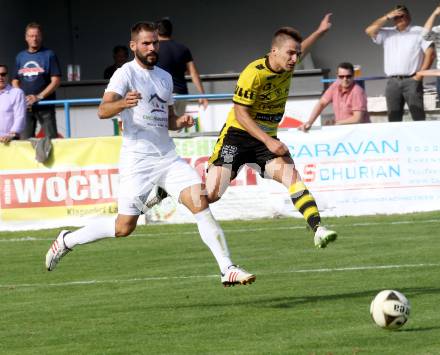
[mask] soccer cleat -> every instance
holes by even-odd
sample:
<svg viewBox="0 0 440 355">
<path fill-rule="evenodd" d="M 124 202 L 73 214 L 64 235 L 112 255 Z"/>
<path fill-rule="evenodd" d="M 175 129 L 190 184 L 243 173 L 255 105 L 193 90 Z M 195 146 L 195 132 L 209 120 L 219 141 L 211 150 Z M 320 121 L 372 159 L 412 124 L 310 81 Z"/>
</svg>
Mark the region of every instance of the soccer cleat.
<svg viewBox="0 0 440 355">
<path fill-rule="evenodd" d="M 157 204 L 158 204 L 164 199 L 169 196 L 167 192 L 162 188 L 159 186 L 155 185 L 151 191 L 145 203 L 145 206 L 150 209 L 151 208 Z"/>
<path fill-rule="evenodd" d="M 61 259 L 64 256 L 71 250 L 66 246 L 64 242 L 64 237 L 68 234 L 72 232 L 68 230 L 62 230 L 57 237 L 53 242 L 46 255 L 46 267 L 48 271 L 52 271 L 54 269 Z"/>
<path fill-rule="evenodd" d="M 221 273 L 221 281 L 224 287 L 228 287 L 233 286 L 237 284 L 241 284 L 243 285 L 250 284 L 256 280 L 256 276 L 235 265 L 230 265 L 225 273 Z"/>
<path fill-rule="evenodd" d="M 328 230 L 326 227 L 322 226 L 318 226 L 318 227 L 315 233 L 314 239 L 314 243 L 317 248 L 324 248 L 331 242 L 335 241 L 337 238 L 337 233 L 334 231 Z"/>
</svg>

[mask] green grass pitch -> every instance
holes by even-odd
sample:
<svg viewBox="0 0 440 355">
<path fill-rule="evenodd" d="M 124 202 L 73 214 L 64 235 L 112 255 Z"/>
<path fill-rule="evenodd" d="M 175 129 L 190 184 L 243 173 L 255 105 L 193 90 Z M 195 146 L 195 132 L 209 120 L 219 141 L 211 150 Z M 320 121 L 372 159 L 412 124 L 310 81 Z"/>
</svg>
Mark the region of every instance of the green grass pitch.
<svg viewBox="0 0 440 355">
<path fill-rule="evenodd" d="M 328 218 L 324 222 L 339 232 L 338 241 L 322 251 L 314 248 L 311 234 L 300 219 L 271 219 L 222 223 L 234 261 L 258 276 L 253 285 L 223 288 L 214 258 L 199 237 L 195 224 L 179 225 L 155 225 L 139 227 L 131 237 L 121 240 L 110 239 L 78 247 L 64 258 L 53 273 L 44 269 L 44 256 L 57 230 L 0 233 L 0 354 L 317 354 L 424 354 L 440 354 L 440 212 L 404 215 L 362 217 Z M 400 331 L 386 331 L 375 326 L 370 318 L 369 305 L 374 296 L 382 289 L 395 289 L 404 293 L 411 301 L 412 313 L 407 324 Z"/>
</svg>

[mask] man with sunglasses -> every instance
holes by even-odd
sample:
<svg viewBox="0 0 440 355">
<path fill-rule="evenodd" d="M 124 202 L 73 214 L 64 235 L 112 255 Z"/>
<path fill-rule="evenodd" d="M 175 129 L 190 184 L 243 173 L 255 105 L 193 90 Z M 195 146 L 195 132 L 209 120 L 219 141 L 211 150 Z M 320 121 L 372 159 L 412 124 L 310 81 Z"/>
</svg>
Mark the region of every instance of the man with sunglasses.
<svg viewBox="0 0 440 355">
<path fill-rule="evenodd" d="M 404 104 L 407 103 L 412 117 L 414 121 L 425 120 L 425 115 L 423 101 L 423 77 L 416 73 L 419 71 L 429 69 L 434 59 L 434 51 L 432 42 L 424 40 L 422 36 L 423 27 L 410 25 L 411 21 L 411 17 L 408 9 L 402 5 L 397 5 L 394 9 L 376 20 L 366 28 L 366 34 L 371 37 L 374 43 L 384 46 L 384 71 L 388 78 L 385 94 L 386 98 L 389 122 L 402 121 L 404 110 Z M 383 27 L 389 21 L 393 21 L 394 27 Z"/>
<path fill-rule="evenodd" d="M 0 64 L 0 143 L 8 144 L 12 139 L 18 139 L 19 133 L 23 130 L 25 122 L 26 104 L 24 92 L 18 88 L 13 88 L 9 83 L 8 67 L 4 64 Z"/>
<path fill-rule="evenodd" d="M 297 128 L 305 132 L 309 130 L 317 118 L 328 104 L 332 103 L 334 112 L 334 119 L 326 123 L 340 125 L 345 124 L 368 123 L 370 121 L 367 109 L 367 97 L 363 88 L 355 83 L 354 78 L 354 68 L 351 63 L 345 62 L 338 65 L 337 72 L 337 76 L 338 80 L 331 85 L 325 92 L 312 111 L 309 120 Z"/>
</svg>

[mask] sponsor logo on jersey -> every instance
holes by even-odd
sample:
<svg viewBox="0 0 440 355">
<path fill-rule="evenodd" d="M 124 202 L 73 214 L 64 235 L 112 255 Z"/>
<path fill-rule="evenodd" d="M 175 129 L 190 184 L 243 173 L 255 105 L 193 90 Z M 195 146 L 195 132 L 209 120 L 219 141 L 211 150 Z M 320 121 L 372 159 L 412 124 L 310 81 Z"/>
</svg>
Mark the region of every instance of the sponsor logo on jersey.
<svg viewBox="0 0 440 355">
<path fill-rule="evenodd" d="M 156 113 L 158 112 L 167 114 L 166 113 L 166 100 L 165 100 L 160 97 L 155 93 L 155 94 L 150 95 L 150 100 L 149 98 L 148 102 L 153 108 L 151 111 L 151 113 Z"/>
<path fill-rule="evenodd" d="M 223 145 L 222 148 L 221 152 L 221 156 L 226 163 L 232 163 L 235 155 L 237 155 L 238 149 L 236 146 L 230 145 Z"/>
<path fill-rule="evenodd" d="M 235 89 L 234 94 L 238 96 L 246 99 L 253 100 L 255 97 L 255 92 L 254 92 L 251 90 L 246 90 L 237 85 Z"/>
<path fill-rule="evenodd" d="M 271 100 L 271 96 L 270 92 L 266 93 L 261 93 L 259 96 L 260 101 L 269 101 Z"/>
<path fill-rule="evenodd" d="M 264 111 L 271 110 L 284 111 L 285 106 L 286 102 L 287 101 L 283 100 L 282 101 L 276 104 L 267 104 L 263 103 L 257 106 L 259 107 L 255 108 L 258 110 L 266 110 Z"/>
<path fill-rule="evenodd" d="M 257 120 L 274 123 L 279 123 L 281 120 L 283 116 L 283 113 L 276 114 L 272 114 L 256 113 L 255 119 Z"/>
</svg>

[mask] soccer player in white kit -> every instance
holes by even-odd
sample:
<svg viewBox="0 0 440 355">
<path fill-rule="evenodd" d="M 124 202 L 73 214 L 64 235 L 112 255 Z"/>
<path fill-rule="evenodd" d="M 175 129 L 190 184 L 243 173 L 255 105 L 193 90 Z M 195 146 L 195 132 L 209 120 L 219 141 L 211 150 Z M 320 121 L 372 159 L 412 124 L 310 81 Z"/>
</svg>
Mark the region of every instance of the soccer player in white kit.
<svg viewBox="0 0 440 355">
<path fill-rule="evenodd" d="M 210 249 L 218 263 L 221 273 L 221 282 L 226 286 L 252 283 L 256 277 L 235 265 L 232 261 L 222 229 L 212 216 L 200 177 L 194 169 L 176 154 L 174 144 L 168 133 L 168 129 L 175 130 L 195 124 L 190 115 L 177 117 L 173 111 L 172 80 L 171 75 L 156 66 L 159 42 L 153 23 L 141 22 L 134 25 L 131 31 L 130 47 L 134 54 L 135 59 L 125 64 L 114 73 L 105 92 L 98 111 L 99 117 L 103 119 L 121 115 L 124 128 L 119 167 L 120 183 L 118 202 L 118 215 L 115 221 L 108 222 L 96 221 L 73 232 L 64 229 L 53 242 L 46 255 L 46 267 L 49 272 L 54 269 L 62 257 L 79 244 L 84 244 L 111 237 L 126 237 L 134 231 L 140 214 L 145 211 L 146 200 L 153 187 L 157 185 L 163 188 L 191 211 L 195 218 L 201 238 Z"/>
</svg>

